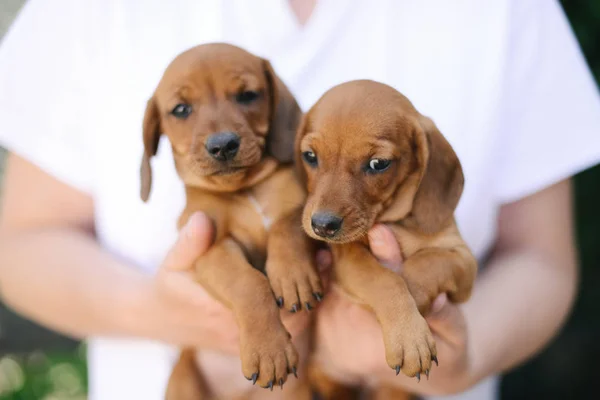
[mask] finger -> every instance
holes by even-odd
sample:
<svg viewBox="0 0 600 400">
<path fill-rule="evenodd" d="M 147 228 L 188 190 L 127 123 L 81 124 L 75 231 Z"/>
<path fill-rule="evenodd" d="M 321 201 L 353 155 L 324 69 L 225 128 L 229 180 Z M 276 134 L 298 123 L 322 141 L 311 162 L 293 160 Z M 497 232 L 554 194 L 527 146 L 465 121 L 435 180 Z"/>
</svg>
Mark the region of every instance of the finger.
<svg viewBox="0 0 600 400">
<path fill-rule="evenodd" d="M 446 293 L 443 293 L 436 297 L 436 298 L 433 303 L 432 303 L 430 312 L 427 317 L 434 318 L 439 314 L 441 313 L 443 314 L 445 308 L 448 302 L 448 298 Z"/>
<path fill-rule="evenodd" d="M 331 252 L 327 249 L 321 249 L 317 251 L 316 258 L 317 268 L 318 266 L 319 271 L 323 271 L 328 269 L 331 267 L 332 263 L 332 256 Z"/>
<path fill-rule="evenodd" d="M 168 294 L 171 298 L 178 299 L 185 304 L 203 308 L 206 311 L 207 304 L 213 304 L 218 307 L 226 309 L 224 305 L 217 301 L 200 285 L 195 281 L 192 272 L 184 271 L 170 271 L 167 273 L 159 273 L 160 279 L 157 281 L 160 282 L 160 289 Z"/>
<path fill-rule="evenodd" d="M 402 260 L 400 249 L 397 241 L 393 233 L 390 228 L 382 224 L 377 224 L 368 232 L 369 243 L 371 250 L 380 263 L 388 268 L 398 272 L 401 270 Z"/>
<path fill-rule="evenodd" d="M 330 269 L 333 262 L 333 258 L 331 252 L 325 249 L 322 249 L 317 252 L 316 257 L 316 262 L 323 290 L 319 293 L 322 297 L 327 290 L 328 290 L 330 282 Z"/>
<path fill-rule="evenodd" d="M 192 215 L 186 224 L 181 230 L 177 240 L 167 255 L 161 268 L 173 270 L 187 270 L 199 256 L 206 252 L 212 243 L 213 237 L 213 228 L 212 223 L 208 217 L 203 213 L 197 212 Z"/>
<path fill-rule="evenodd" d="M 436 298 L 433 304 L 430 314 L 425 317 L 430 326 L 433 333 L 441 337 L 443 340 L 456 345 L 463 343 L 466 335 L 466 325 L 463 313 L 459 307 L 448 300 L 447 296 L 444 292 Z"/>
</svg>

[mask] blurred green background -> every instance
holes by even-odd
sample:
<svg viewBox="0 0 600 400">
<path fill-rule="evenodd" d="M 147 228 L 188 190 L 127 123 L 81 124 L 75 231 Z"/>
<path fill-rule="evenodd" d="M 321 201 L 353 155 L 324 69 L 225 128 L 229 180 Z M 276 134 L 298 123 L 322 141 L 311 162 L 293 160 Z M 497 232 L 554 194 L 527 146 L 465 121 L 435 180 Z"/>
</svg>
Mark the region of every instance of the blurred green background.
<svg viewBox="0 0 600 400">
<path fill-rule="evenodd" d="M 581 265 L 581 279 L 579 296 L 574 310 L 567 324 L 559 335 L 545 351 L 526 364 L 506 375 L 502 382 L 502 399 L 600 399 L 600 367 L 597 363 L 600 358 L 600 207 L 600 165 L 578 175 L 575 180 L 577 214 L 576 215 L 578 242 Z M 15 315 L 0 303 L 0 400 L 50 400 L 85 399 L 86 386 L 85 345 L 57 335 Z M 600 0 L 561 0 L 597 81 L 600 82 Z M 0 39 L 5 31 L 25 0 L 0 0 Z M 0 151 L 0 167 L 4 155 Z"/>
</svg>

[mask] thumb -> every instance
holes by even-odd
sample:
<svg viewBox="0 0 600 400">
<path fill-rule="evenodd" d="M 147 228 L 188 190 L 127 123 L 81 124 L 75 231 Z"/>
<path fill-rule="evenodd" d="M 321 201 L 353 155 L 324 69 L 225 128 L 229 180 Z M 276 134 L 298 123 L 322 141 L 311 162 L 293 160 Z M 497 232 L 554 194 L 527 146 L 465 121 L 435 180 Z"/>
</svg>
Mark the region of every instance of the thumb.
<svg viewBox="0 0 600 400">
<path fill-rule="evenodd" d="M 436 298 L 432 305 L 431 312 L 425 317 L 433 333 L 436 334 L 446 341 L 458 345 L 464 341 L 464 336 L 466 332 L 466 324 L 463 313 L 459 307 L 449 301 L 447 296 L 444 292 Z"/>
<path fill-rule="evenodd" d="M 395 236 L 389 227 L 379 223 L 369 230 L 368 235 L 370 249 L 379 262 L 388 268 L 396 272 L 399 272 L 402 264 L 402 258 L 399 246 Z"/>
<path fill-rule="evenodd" d="M 214 229 L 211 221 L 204 213 L 196 212 L 190 216 L 185 226 L 181 229 L 177 240 L 167 255 L 161 268 L 173 270 L 185 270 L 189 269 L 196 259 L 201 255 L 205 253 L 212 244 Z"/>
</svg>

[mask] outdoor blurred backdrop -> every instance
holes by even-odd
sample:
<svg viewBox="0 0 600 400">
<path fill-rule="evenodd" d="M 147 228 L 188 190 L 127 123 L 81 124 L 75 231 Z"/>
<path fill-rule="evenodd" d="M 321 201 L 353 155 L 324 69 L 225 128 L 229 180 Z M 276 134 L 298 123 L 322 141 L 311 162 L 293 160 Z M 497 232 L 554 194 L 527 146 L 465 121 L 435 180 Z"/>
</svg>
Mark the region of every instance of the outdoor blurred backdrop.
<svg viewBox="0 0 600 400">
<path fill-rule="evenodd" d="M 502 399 L 600 399 L 600 296 L 600 166 L 577 175 L 575 182 L 576 194 L 578 245 L 581 263 L 581 279 L 579 297 L 574 310 L 565 328 L 549 347 L 536 358 L 504 377 L 502 385 Z M 62 337 L 20 318 L 5 308 L 0 301 L 0 400 L 27 400 L 84 399 L 86 390 L 85 345 Z M 600 83 L 600 0 L 561 0 L 598 83 Z M 0 40 L 15 15 L 25 0 L 0 0 Z M 0 166 L 5 154 L 0 151 Z"/>
</svg>

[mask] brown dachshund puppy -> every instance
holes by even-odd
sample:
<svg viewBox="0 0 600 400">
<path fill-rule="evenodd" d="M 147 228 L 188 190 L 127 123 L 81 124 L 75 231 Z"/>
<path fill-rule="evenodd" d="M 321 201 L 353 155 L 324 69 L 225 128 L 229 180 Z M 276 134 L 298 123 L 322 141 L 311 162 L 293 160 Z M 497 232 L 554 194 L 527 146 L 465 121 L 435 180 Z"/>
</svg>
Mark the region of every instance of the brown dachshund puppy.
<svg viewBox="0 0 600 400">
<path fill-rule="evenodd" d="M 335 281 L 347 293 L 374 313 L 382 327 L 387 363 L 398 374 L 400 370 L 408 376 L 420 378 L 421 373 L 428 374 L 434 360 L 437 364 L 436 345 L 423 315 L 437 295 L 446 291 L 451 301 L 464 302 L 469 298 L 476 274 L 477 262 L 458 232 L 453 214 L 463 190 L 464 179 L 460 163 L 454 151 L 430 119 L 420 114 L 405 96 L 387 85 L 371 81 L 362 80 L 343 83 L 326 92 L 304 117 L 296 138 L 296 162 L 301 179 L 305 182 L 308 195 L 302 218 L 304 230 L 313 238 L 329 243 L 333 253 Z M 397 274 L 381 266 L 368 249 L 367 232 L 376 223 L 386 223 L 391 226 L 400 245 L 404 262 L 401 274 Z"/>
<path fill-rule="evenodd" d="M 264 270 L 267 247 L 275 249 L 269 264 L 275 276 L 279 270 L 284 277 L 290 261 L 309 265 L 302 270 L 315 271 L 310 254 L 310 240 L 301 229 L 299 212 L 294 213 L 304 202 L 304 191 L 295 178 L 293 167 L 284 165 L 293 162 L 294 137 L 302 113 L 291 94 L 274 72 L 269 62 L 234 46 L 223 44 L 208 44 L 195 47 L 177 56 L 167 68 L 152 97 L 148 102 L 143 125 L 144 151 L 141 168 L 141 196 L 144 201 L 148 200 L 151 184 L 150 158 L 156 154 L 160 136 L 163 132 L 170 141 L 177 171 L 186 189 L 186 206 L 177 222 L 180 229 L 192 213 L 202 210 L 214 220 L 216 232 L 214 244 L 206 254 L 198 259 L 194 268 L 197 281 L 214 297 L 233 311 L 240 330 L 240 344 L 242 371 L 247 379 L 272 390 L 274 384 L 282 386 L 290 372 L 295 374 L 298 367 L 298 353 L 280 319 L 280 312 Z M 195 350 L 185 349 L 172 373 L 167 390 L 167 400 L 180 400 L 208 398 L 202 383 Z M 322 294 L 317 272 L 310 272 L 302 278 L 310 279 L 310 295 L 301 298 L 306 307 L 312 307 Z M 299 300 L 293 300 L 295 310 L 300 308 Z M 296 279 L 291 275 L 287 281 Z"/>
</svg>

